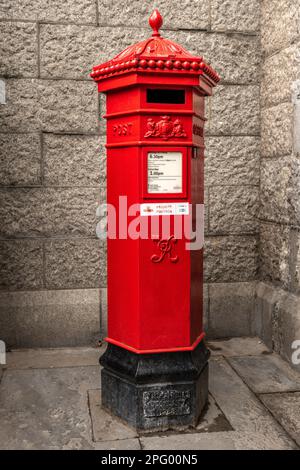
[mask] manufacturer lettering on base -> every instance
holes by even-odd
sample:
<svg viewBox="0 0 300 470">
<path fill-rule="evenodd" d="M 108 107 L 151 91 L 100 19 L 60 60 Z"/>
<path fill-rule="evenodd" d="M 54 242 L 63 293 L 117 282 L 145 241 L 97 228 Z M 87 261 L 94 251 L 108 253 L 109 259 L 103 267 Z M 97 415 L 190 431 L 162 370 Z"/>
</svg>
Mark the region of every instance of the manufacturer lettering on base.
<svg viewBox="0 0 300 470">
<path fill-rule="evenodd" d="M 186 415 L 190 414 L 191 410 L 191 392 L 188 390 L 161 390 L 145 391 L 143 393 L 143 404 L 144 416 L 149 418 L 153 417 L 170 416 Z"/>
</svg>

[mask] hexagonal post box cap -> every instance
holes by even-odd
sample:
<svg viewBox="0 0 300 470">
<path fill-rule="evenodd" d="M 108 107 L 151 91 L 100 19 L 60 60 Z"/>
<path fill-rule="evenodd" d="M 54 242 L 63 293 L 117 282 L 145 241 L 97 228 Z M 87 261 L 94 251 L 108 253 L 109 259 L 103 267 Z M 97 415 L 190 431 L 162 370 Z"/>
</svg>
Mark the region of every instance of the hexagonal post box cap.
<svg viewBox="0 0 300 470">
<path fill-rule="evenodd" d="M 97 82 L 118 76 L 131 73 L 153 73 L 187 75 L 203 75 L 211 86 L 215 86 L 219 82 L 220 78 L 213 68 L 204 62 L 202 57 L 195 56 L 190 53 L 181 46 L 174 42 L 161 36 L 159 30 L 163 23 L 163 19 L 158 10 L 155 9 L 148 20 L 153 32 L 152 36 L 145 40 L 130 46 L 113 58 L 113 59 L 94 67 L 90 75 Z"/>
</svg>

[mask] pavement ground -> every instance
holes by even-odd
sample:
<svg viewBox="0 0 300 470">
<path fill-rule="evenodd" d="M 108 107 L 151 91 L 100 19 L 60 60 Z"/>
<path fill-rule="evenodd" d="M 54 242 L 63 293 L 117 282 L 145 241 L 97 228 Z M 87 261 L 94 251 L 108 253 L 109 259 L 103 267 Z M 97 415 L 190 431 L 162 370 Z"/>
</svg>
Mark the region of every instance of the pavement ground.
<svg viewBox="0 0 300 470">
<path fill-rule="evenodd" d="M 141 435 L 101 408 L 99 355 L 104 352 L 104 347 L 15 350 L 7 353 L 7 364 L 0 369 L 0 449 L 47 449 L 144 450 L 259 449 L 298 449 L 300 445 L 300 375 L 276 354 L 270 352 L 258 338 L 233 338 L 228 340 L 208 342 L 212 353 L 210 363 L 209 403 L 197 427 L 183 432 L 170 432 Z"/>
</svg>

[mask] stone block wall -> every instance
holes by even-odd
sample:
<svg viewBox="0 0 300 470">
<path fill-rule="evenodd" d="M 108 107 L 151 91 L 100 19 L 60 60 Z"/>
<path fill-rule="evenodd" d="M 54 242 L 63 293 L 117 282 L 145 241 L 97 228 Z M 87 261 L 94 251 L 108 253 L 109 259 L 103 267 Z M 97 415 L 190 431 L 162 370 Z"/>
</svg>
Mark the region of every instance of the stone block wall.
<svg viewBox="0 0 300 470">
<path fill-rule="evenodd" d="M 261 153 L 260 176 L 260 210 L 259 214 L 260 236 L 260 279 L 269 285 L 258 286 L 258 312 L 264 337 L 268 343 L 290 360 L 292 351 L 291 346 L 293 340 L 300 339 L 300 165 L 300 147 L 299 143 L 300 129 L 300 0 L 262 0 L 261 13 L 262 78 L 261 83 Z"/>
<path fill-rule="evenodd" d="M 104 100 L 98 97 L 96 86 L 88 77 L 92 65 L 105 61 L 130 44 L 149 36 L 148 17 L 154 7 L 158 7 L 164 17 L 163 34 L 211 62 L 222 77 L 222 82 L 207 103 L 206 154 L 205 161 L 206 203 L 205 297 L 207 330 L 213 337 L 250 335 L 253 331 L 254 286 L 258 270 L 259 229 L 262 235 L 272 221 L 258 220 L 260 168 L 260 0 L 149 1 L 126 0 L 52 0 L 0 0 L 0 6 L 0 77 L 6 85 L 6 104 L 0 106 L 0 221 L 0 336 L 12 347 L 76 345 L 92 342 L 99 334 L 99 312 L 101 306 L 102 334 L 105 329 L 106 291 L 105 245 L 96 238 L 96 207 L 104 200 L 106 187 L 104 144 L 105 125 L 101 117 L 104 112 Z M 275 127 L 277 113 L 287 111 L 284 98 L 278 103 L 264 104 L 263 120 L 273 119 Z M 264 155 L 264 162 L 275 161 L 282 166 L 281 157 L 290 155 L 288 146 L 283 155 L 277 155 L 272 138 L 267 131 L 265 138 L 272 155 Z M 275 226 L 280 230 L 287 228 L 284 224 Z"/>
<path fill-rule="evenodd" d="M 262 278 L 289 290 L 300 293 L 300 286 L 296 271 L 297 265 L 293 262 L 299 241 L 300 215 L 300 169 L 299 150 L 294 149 L 294 133 L 300 133 L 300 128 L 294 130 L 296 86 L 300 95 L 300 18 L 299 13 L 300 1 L 284 0 L 279 1 L 269 0 L 262 0 L 262 25 L 261 38 L 263 58 L 261 92 L 261 169 L 260 173 L 261 183 L 260 231 L 261 235 L 261 261 L 260 266 Z"/>
</svg>

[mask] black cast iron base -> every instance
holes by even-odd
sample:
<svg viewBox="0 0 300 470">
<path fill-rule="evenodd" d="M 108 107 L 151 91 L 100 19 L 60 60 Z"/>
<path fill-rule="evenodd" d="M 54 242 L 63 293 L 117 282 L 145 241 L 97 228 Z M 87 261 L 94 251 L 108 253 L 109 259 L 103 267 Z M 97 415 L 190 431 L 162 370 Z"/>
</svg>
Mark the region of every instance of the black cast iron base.
<svg viewBox="0 0 300 470">
<path fill-rule="evenodd" d="M 109 343 L 106 351 L 99 361 L 102 366 L 102 406 L 111 413 L 117 416 L 139 431 L 161 431 L 169 429 L 181 429 L 197 425 L 200 415 L 207 402 L 208 396 L 208 364 L 209 352 L 202 341 L 193 351 L 149 354 L 137 354 Z"/>
</svg>

